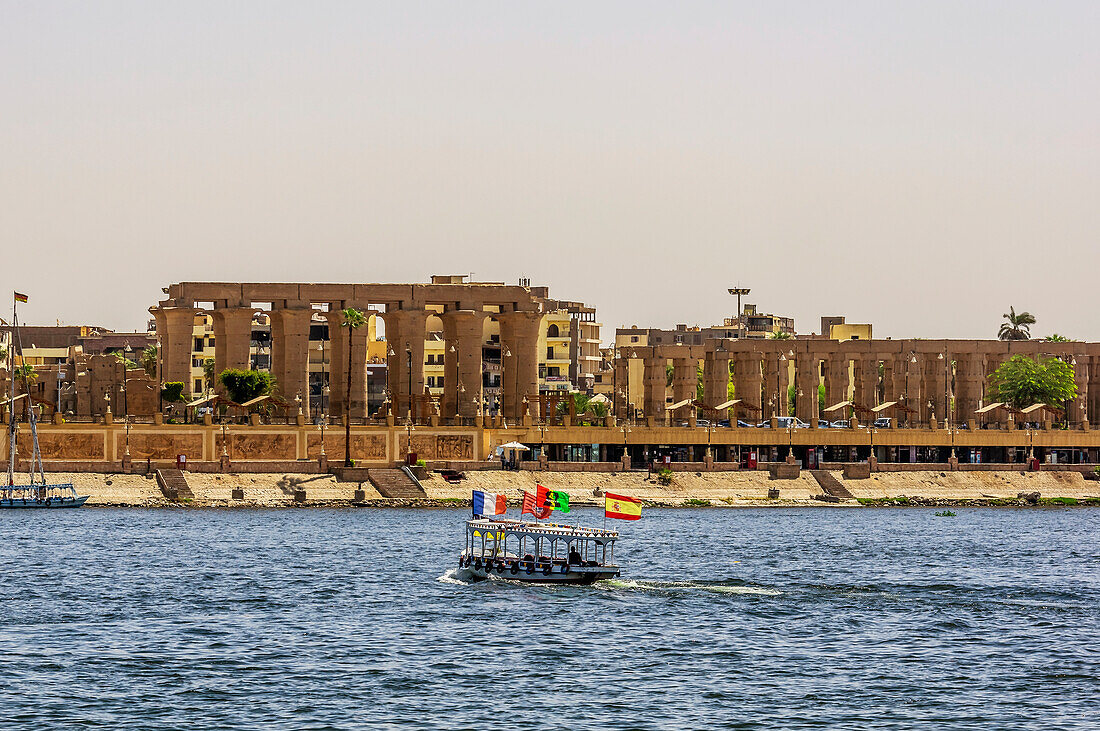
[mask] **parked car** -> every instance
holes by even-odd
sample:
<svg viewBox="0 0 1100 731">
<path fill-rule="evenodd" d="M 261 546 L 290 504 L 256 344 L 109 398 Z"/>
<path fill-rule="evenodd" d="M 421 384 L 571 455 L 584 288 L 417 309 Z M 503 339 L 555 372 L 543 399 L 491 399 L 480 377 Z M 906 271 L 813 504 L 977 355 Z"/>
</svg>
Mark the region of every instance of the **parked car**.
<svg viewBox="0 0 1100 731">
<path fill-rule="evenodd" d="M 716 424 L 716 426 L 722 428 L 726 428 L 730 427 L 730 422 L 727 418 L 727 420 L 719 420 Z"/>
<path fill-rule="evenodd" d="M 886 429 L 893 428 L 893 424 L 894 420 L 892 417 L 879 417 L 874 420 L 873 425 L 876 428 L 881 428 Z"/>
<path fill-rule="evenodd" d="M 711 425 L 709 420 L 703 419 L 696 419 L 696 427 L 708 427 Z"/>
<path fill-rule="evenodd" d="M 850 428 L 850 421 L 841 419 L 831 422 L 831 428 Z"/>
<path fill-rule="evenodd" d="M 824 419 L 818 419 L 818 428 L 831 428 L 832 424 L 828 420 Z"/>
<path fill-rule="evenodd" d="M 756 424 L 746 422 L 738 419 L 736 423 L 738 428 L 756 428 Z"/>
<path fill-rule="evenodd" d="M 809 424 L 794 417 L 788 416 L 780 416 L 782 417 L 777 417 L 778 427 L 782 429 L 790 428 L 792 425 L 796 428 L 809 428 Z M 771 428 L 771 420 L 762 421 L 758 426 L 758 428 Z"/>
</svg>

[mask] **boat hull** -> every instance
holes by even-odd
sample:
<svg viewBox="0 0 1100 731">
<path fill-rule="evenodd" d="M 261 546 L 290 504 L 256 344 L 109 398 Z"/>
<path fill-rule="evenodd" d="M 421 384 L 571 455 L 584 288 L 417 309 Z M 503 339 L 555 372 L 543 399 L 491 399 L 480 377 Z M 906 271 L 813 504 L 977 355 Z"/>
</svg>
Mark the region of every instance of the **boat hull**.
<svg viewBox="0 0 1100 731">
<path fill-rule="evenodd" d="M 619 568 L 610 566 L 596 567 L 563 566 L 555 564 L 548 574 L 543 567 L 537 567 L 532 571 L 522 567 L 506 566 L 502 567 L 494 566 L 490 567 L 471 565 L 462 567 L 475 580 L 487 579 L 492 577 L 529 583 L 550 584 L 587 584 L 620 576 Z"/>
<path fill-rule="evenodd" d="M 74 498 L 66 498 L 52 497 L 46 500 L 37 500 L 30 498 L 0 498 L 0 509 L 47 509 L 78 508 L 84 505 L 89 496 L 78 496 Z"/>
</svg>

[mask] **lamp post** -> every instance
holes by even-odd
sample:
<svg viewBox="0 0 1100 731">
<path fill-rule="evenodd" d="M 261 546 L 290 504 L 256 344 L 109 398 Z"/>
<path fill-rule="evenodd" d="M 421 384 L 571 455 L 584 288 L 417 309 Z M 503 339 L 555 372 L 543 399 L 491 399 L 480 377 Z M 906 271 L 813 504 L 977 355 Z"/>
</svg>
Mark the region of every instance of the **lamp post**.
<svg viewBox="0 0 1100 731">
<path fill-rule="evenodd" d="M 325 428 L 328 416 L 327 413 L 322 412 L 319 426 L 320 432 L 320 448 L 319 457 L 322 461 L 327 462 L 327 457 L 325 449 Z"/>
<path fill-rule="evenodd" d="M 708 439 L 705 457 L 709 458 L 713 458 L 712 447 L 712 438 L 715 427 L 712 422 L 706 427 Z"/>
<path fill-rule="evenodd" d="M 738 339 L 740 340 L 744 337 L 743 314 L 741 307 L 741 296 L 746 295 L 750 293 L 750 288 L 735 287 L 728 289 L 729 294 L 737 296 L 737 310 L 738 332 Z"/>
<path fill-rule="evenodd" d="M 111 408 L 110 403 L 111 401 L 110 392 L 106 391 L 104 395 L 104 399 L 106 404 L 106 414 L 111 415 Z"/>
<path fill-rule="evenodd" d="M 874 438 L 875 428 L 873 420 L 868 427 L 870 446 L 870 451 L 868 464 L 871 469 L 877 462 L 877 458 L 875 453 Z"/>
<path fill-rule="evenodd" d="M 411 415 L 406 420 L 407 437 L 406 452 L 406 464 L 410 463 L 412 451 L 411 437 L 414 430 L 414 427 Z"/>
<path fill-rule="evenodd" d="M 793 459 L 793 434 L 795 427 L 795 423 L 793 419 L 792 419 L 788 426 L 786 430 L 788 434 L 788 459 Z"/>
<path fill-rule="evenodd" d="M 302 399 L 301 390 L 299 390 L 296 395 L 295 399 L 294 399 L 297 406 L 297 416 L 303 416 L 304 414 L 302 404 Z"/>
<path fill-rule="evenodd" d="M 631 430 L 629 424 L 623 424 L 620 428 L 623 434 L 624 459 L 629 465 L 628 433 L 629 434 Z"/>
</svg>

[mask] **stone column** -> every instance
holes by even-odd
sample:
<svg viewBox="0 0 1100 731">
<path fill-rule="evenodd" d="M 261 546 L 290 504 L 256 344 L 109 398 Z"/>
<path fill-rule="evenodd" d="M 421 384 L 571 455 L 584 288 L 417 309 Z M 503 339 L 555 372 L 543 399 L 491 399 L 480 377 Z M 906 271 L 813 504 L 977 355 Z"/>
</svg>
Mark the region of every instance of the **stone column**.
<svg viewBox="0 0 1100 731">
<path fill-rule="evenodd" d="M 393 354 L 388 356 L 388 386 L 396 418 L 403 418 L 413 411 L 414 397 L 424 394 L 424 358 L 427 312 L 420 308 L 389 310 L 383 316 L 385 323 L 387 347 Z M 427 419 L 427 413 L 413 413 L 414 418 Z"/>
<path fill-rule="evenodd" d="M 697 394 L 698 372 L 697 360 L 689 358 L 675 358 L 673 362 L 673 401 L 677 403 L 686 399 L 694 400 Z"/>
<path fill-rule="evenodd" d="M 725 357 L 720 357 L 716 352 L 708 352 L 704 360 L 703 369 L 703 377 L 704 389 L 703 400 L 709 407 L 714 407 L 728 400 L 729 362 Z"/>
<path fill-rule="evenodd" d="M 308 416 L 310 404 L 308 378 L 309 337 L 311 320 L 314 311 L 306 302 L 306 307 L 284 308 L 275 308 L 271 313 L 271 338 L 272 360 L 271 370 L 283 398 L 292 402 L 300 394 L 303 413 Z"/>
<path fill-rule="evenodd" d="M 830 407 L 848 399 L 849 385 L 849 364 L 848 355 L 841 353 L 834 353 L 829 360 L 826 375 L 826 407 Z M 830 411 L 830 420 L 842 419 L 845 415 Z"/>
<path fill-rule="evenodd" d="M 1089 401 L 1089 357 L 1082 355 L 1075 355 L 1071 361 L 1075 376 L 1075 381 L 1077 388 L 1077 397 L 1068 404 L 1070 412 L 1067 416 L 1070 425 L 1076 425 L 1087 420 L 1087 405 Z"/>
<path fill-rule="evenodd" d="M 796 413 L 799 418 L 816 427 L 819 416 L 818 411 L 819 406 L 818 399 L 819 368 L 817 359 L 808 354 L 797 354 L 796 359 Z"/>
<path fill-rule="evenodd" d="M 482 344 L 485 313 L 473 310 L 454 310 L 442 314 L 445 343 L 444 390 L 441 412 L 444 417 L 475 417 L 482 400 Z"/>
<path fill-rule="evenodd" d="M 747 403 L 760 409 L 757 413 L 750 409 L 745 409 L 744 413 L 762 419 L 769 415 L 764 413 L 766 406 L 766 398 L 762 399 L 761 385 L 762 387 L 761 354 L 757 352 L 746 352 L 740 363 L 742 374 L 743 389 L 738 389 L 736 398 L 742 398 Z"/>
<path fill-rule="evenodd" d="M 665 415 L 666 391 L 666 359 L 648 356 L 644 360 L 644 413 L 647 418 L 663 419 Z"/>
<path fill-rule="evenodd" d="M 524 416 L 524 397 L 536 398 L 538 394 L 538 343 L 543 317 L 542 312 L 530 311 L 513 311 L 499 315 L 503 370 L 502 381 L 502 399 L 505 418 L 518 419 Z M 505 352 L 510 352 L 511 356 L 505 356 Z"/>
<path fill-rule="evenodd" d="M 615 392 L 613 395 L 615 416 L 620 419 L 629 418 L 627 397 L 629 373 L 629 359 L 622 355 L 614 361 L 615 374 L 614 381 Z"/>
<path fill-rule="evenodd" d="M 782 415 L 779 396 L 779 368 L 780 364 L 777 360 L 778 356 L 773 353 L 765 353 L 764 358 L 764 394 L 763 398 L 764 416 L 769 418 Z M 772 402 L 771 406 L 767 407 L 768 401 Z"/>
<path fill-rule="evenodd" d="M 877 358 L 869 357 L 862 357 L 857 362 L 859 369 L 857 373 L 857 379 L 858 389 L 855 395 L 855 401 L 865 408 L 871 408 L 877 405 L 878 383 L 879 379 Z"/>
<path fill-rule="evenodd" d="M 956 389 L 954 414 L 957 424 L 966 423 L 972 428 L 976 428 L 979 416 L 975 414 L 981 394 L 981 382 L 984 375 L 984 356 L 980 353 L 971 352 L 957 357 Z"/>
<path fill-rule="evenodd" d="M 156 320 L 158 347 L 158 379 L 161 384 L 172 382 L 183 382 L 184 392 L 190 394 L 192 390 L 191 369 L 191 359 L 194 324 L 198 309 L 187 307 L 154 307 L 150 309 Z"/>
<path fill-rule="evenodd" d="M 251 308 L 240 307 L 216 308 L 212 313 L 215 342 L 215 379 L 226 369 L 250 370 L 250 350 L 253 315 L 255 311 Z"/>
</svg>

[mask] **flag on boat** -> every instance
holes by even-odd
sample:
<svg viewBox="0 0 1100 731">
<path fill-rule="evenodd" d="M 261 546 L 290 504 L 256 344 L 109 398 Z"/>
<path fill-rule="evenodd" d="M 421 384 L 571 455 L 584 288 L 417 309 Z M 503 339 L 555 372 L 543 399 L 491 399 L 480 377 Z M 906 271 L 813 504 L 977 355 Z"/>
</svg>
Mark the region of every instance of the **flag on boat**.
<svg viewBox="0 0 1100 731">
<path fill-rule="evenodd" d="M 536 502 L 537 507 L 544 508 L 548 508 L 565 513 L 570 512 L 569 501 L 569 497 L 567 493 L 560 491 L 551 491 L 537 483 Z"/>
<path fill-rule="evenodd" d="M 642 501 L 636 498 L 608 493 L 605 493 L 605 517 L 626 520 L 639 520 L 641 516 Z"/>
<path fill-rule="evenodd" d="M 27 303 L 28 299 L 27 295 L 16 292 L 14 292 L 14 298 L 16 302 Z"/>
<path fill-rule="evenodd" d="M 506 513 L 506 497 L 501 494 L 488 493 L 474 490 L 472 494 L 473 496 L 472 503 L 474 516 L 497 515 L 501 515 Z"/>
<path fill-rule="evenodd" d="M 550 516 L 552 510 L 549 506 L 545 507 L 538 507 L 536 499 L 536 495 L 528 492 L 524 490 L 521 514 L 530 514 L 539 519 L 544 519 Z"/>
</svg>

